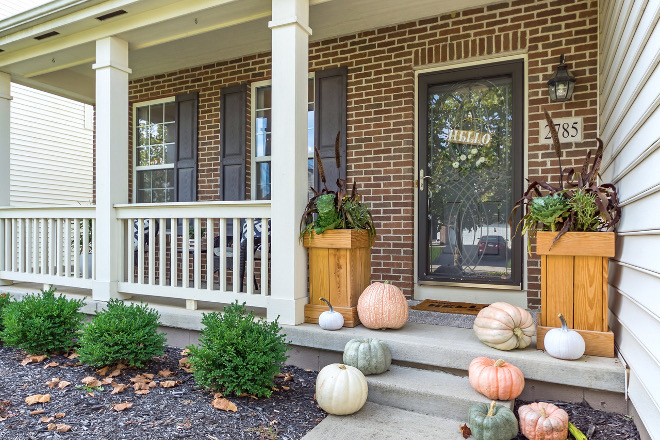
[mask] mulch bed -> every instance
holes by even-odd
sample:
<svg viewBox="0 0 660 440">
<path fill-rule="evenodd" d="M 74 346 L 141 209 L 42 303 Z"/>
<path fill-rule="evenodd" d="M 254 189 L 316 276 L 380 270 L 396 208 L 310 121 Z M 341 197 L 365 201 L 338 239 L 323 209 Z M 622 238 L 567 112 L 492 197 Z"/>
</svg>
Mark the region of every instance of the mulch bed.
<svg viewBox="0 0 660 440">
<path fill-rule="evenodd" d="M 22 366 L 20 361 L 26 356 L 22 351 L 0 346 L 0 421 L 0 436 L 1 440 L 28 439 L 159 439 L 262 439 L 300 439 L 326 416 L 314 400 L 316 373 L 287 365 L 283 368 L 284 377 L 275 378 L 276 391 L 268 398 L 224 396 L 238 407 L 236 412 L 220 410 L 212 406 L 214 394 L 197 387 L 191 374 L 179 368 L 181 349 L 169 348 L 149 366 L 142 369 L 124 369 L 113 381 L 130 386 L 122 393 L 112 395 L 113 385 L 103 385 L 103 391 L 94 390 L 90 393 L 82 387 L 81 379 L 92 375 L 100 380 L 106 377 L 96 373 L 96 369 L 78 364 L 77 360 L 59 356 L 53 356 L 43 361 Z M 159 383 L 143 395 L 137 395 L 130 380 L 141 373 L 155 374 L 153 381 Z M 37 394 L 51 394 L 50 402 L 26 405 L 25 398 Z M 49 387 L 45 384 L 54 377 L 72 384 L 62 389 Z M 48 424 L 64 424 L 72 428 L 67 432 L 48 431 Z M 133 404 L 122 412 L 113 409 L 113 405 L 126 402 Z M 160 383 L 168 380 L 181 381 L 172 388 L 162 388 Z M 158 376 L 159 371 L 168 369 L 176 375 L 165 378 Z M 52 420 L 46 420 L 59 412 L 66 415 Z M 45 368 L 52 361 L 60 365 Z M 30 413 L 42 410 L 38 415 Z"/>
<path fill-rule="evenodd" d="M 629 417 L 621 414 L 611 413 L 591 408 L 587 403 L 572 403 L 552 401 L 546 401 L 554 404 L 568 413 L 569 419 L 580 431 L 586 435 L 589 440 L 639 440 L 640 437 L 633 420 Z M 516 399 L 515 404 L 514 411 L 517 417 L 519 407 L 532 402 L 523 401 Z M 521 434 L 514 440 L 526 440 L 526 438 Z M 574 439 L 569 433 L 569 439 Z"/>
</svg>

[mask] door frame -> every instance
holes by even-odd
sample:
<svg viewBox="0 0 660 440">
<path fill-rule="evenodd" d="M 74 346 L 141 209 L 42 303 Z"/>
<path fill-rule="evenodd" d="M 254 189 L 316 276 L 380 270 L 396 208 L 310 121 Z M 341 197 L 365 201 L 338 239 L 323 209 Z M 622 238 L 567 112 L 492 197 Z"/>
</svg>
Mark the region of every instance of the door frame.
<svg viewBox="0 0 660 440">
<path fill-rule="evenodd" d="M 452 301 L 483 303 L 488 304 L 499 301 L 503 301 L 523 307 L 527 307 L 527 260 L 526 243 L 527 237 L 523 235 L 522 276 L 522 283 L 521 287 L 505 285 L 423 282 L 419 281 L 419 193 L 418 185 L 419 161 L 419 135 L 418 131 L 419 117 L 419 74 L 440 73 L 444 71 L 479 66 L 501 62 L 519 60 L 523 60 L 523 114 L 525 118 L 523 125 L 523 140 L 522 144 L 523 160 L 522 192 L 525 188 L 524 182 L 528 175 L 528 100 L 529 96 L 528 77 L 528 58 L 526 53 L 520 52 L 504 56 L 488 57 L 457 62 L 451 62 L 415 67 L 414 72 L 414 157 L 415 167 L 413 172 L 414 190 L 414 289 L 413 297 L 415 300 L 432 299 Z"/>
</svg>

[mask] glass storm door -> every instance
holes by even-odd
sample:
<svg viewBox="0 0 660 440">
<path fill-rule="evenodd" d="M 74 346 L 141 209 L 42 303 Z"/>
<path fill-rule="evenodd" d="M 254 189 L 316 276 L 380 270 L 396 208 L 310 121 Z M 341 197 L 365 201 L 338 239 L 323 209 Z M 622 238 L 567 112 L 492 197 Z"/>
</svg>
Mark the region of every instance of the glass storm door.
<svg viewBox="0 0 660 440">
<path fill-rule="evenodd" d="M 513 238 L 508 218 L 513 205 L 521 196 L 523 164 L 523 61 L 513 61 L 429 74 L 419 76 L 419 156 L 419 207 L 418 242 L 419 282 L 456 284 L 521 286 L 522 276 L 522 246 L 520 237 Z"/>
</svg>

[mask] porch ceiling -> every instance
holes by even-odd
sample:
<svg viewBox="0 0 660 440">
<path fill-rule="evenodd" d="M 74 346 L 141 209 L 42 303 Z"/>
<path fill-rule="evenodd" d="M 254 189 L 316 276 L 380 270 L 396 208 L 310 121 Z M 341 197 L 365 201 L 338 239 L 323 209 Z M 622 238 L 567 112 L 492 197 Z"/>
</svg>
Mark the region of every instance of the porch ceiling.
<svg viewBox="0 0 660 440">
<path fill-rule="evenodd" d="M 0 22 L 0 70 L 12 74 L 12 81 L 92 104 L 95 98 L 95 76 L 91 67 L 95 59 L 95 40 L 109 36 L 116 36 L 129 42 L 131 78 L 138 78 L 270 50 L 271 44 L 271 33 L 267 25 L 271 15 L 271 0 L 265 0 L 92 0 L 56 0 L 43 6 Z M 440 14 L 456 10 L 458 5 L 453 0 L 416 0 L 412 3 L 398 0 L 310 0 L 310 26 L 313 30 L 312 41 L 338 36 Z M 459 5 L 462 9 L 494 3 L 502 0 L 465 0 Z M 122 9 L 127 13 L 100 22 L 96 17 Z M 57 30 L 59 35 L 38 41 L 35 37 Z"/>
</svg>

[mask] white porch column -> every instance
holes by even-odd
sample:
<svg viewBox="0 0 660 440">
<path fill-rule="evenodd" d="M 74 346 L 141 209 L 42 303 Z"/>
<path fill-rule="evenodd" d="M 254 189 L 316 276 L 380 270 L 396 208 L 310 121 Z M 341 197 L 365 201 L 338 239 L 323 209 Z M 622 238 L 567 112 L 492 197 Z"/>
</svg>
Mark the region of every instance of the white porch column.
<svg viewBox="0 0 660 440">
<path fill-rule="evenodd" d="M 93 290 L 93 299 L 103 301 L 118 297 L 117 284 L 122 273 L 121 268 L 123 236 L 120 222 L 116 218 L 114 204 L 128 203 L 128 113 L 129 109 L 128 94 L 129 75 L 131 71 L 128 67 L 128 42 L 114 37 L 107 37 L 96 42 L 96 62 L 93 66 L 96 72 L 96 239 L 95 247 L 96 259 L 96 279 Z"/>
<path fill-rule="evenodd" d="M 271 297 L 268 310 L 268 320 L 274 320 L 279 315 L 281 324 L 301 324 L 304 320 L 304 305 L 308 302 L 306 252 L 298 242 L 300 218 L 307 202 L 307 121 L 308 41 L 311 30 L 308 26 L 309 20 L 309 0 L 272 0 L 272 21 L 268 24 L 272 31 L 272 190 L 272 258 Z"/>
<path fill-rule="evenodd" d="M 11 78 L 9 74 L 0 71 L 0 207 L 10 205 L 10 102 L 12 98 L 10 94 L 11 82 Z M 0 225 L 0 231 L 2 234 L 0 237 L 0 251 L 2 254 L 0 257 L 0 262 L 4 263 L 5 242 L 4 241 L 4 225 Z M 13 283 L 9 280 L 4 280 L 0 279 L 0 285 L 9 285 Z M 4 270 L 3 266 L 0 270 Z"/>
</svg>

